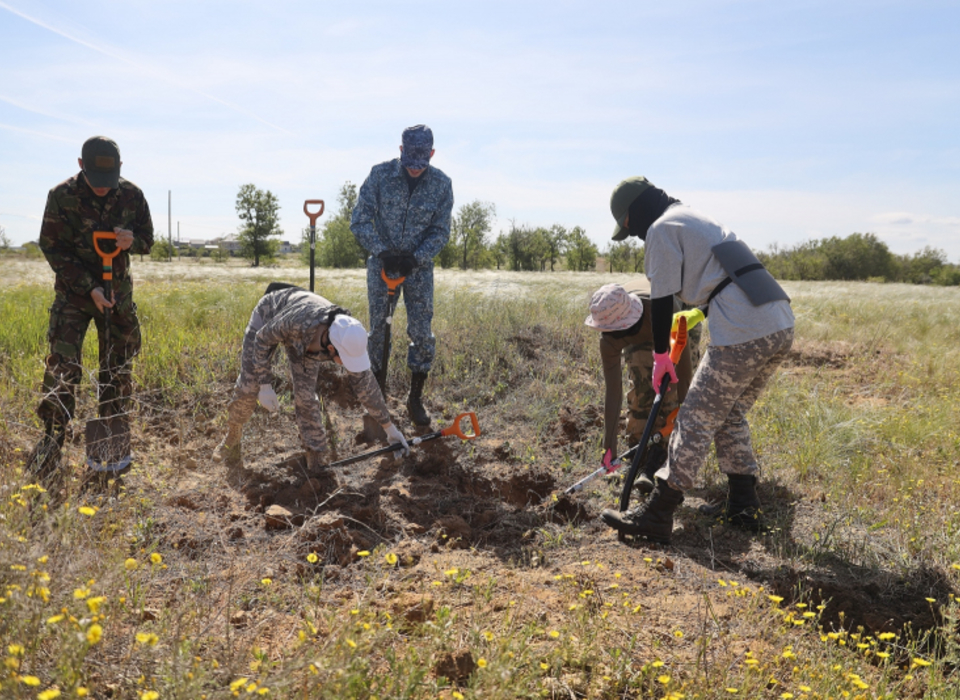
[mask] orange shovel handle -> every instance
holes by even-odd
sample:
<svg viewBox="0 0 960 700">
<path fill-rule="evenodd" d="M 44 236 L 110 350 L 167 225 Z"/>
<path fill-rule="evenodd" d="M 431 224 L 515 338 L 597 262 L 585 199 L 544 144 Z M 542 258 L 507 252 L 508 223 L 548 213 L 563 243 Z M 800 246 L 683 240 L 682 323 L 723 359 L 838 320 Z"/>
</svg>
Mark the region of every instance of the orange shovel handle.
<svg viewBox="0 0 960 700">
<path fill-rule="evenodd" d="M 101 259 L 103 264 L 103 280 L 112 280 L 112 260 L 122 251 L 116 247 L 113 251 L 105 252 L 100 248 L 100 240 L 111 240 L 116 241 L 117 236 L 115 232 L 101 231 L 93 231 L 93 238 L 94 247 Z"/>
<path fill-rule="evenodd" d="M 440 435 L 445 436 L 455 435 L 463 440 L 472 440 L 481 435 L 481 431 L 477 417 L 474 412 L 466 412 L 460 414 L 456 417 L 451 425 L 441 430 Z M 472 431 L 465 434 L 461 428 L 461 421 L 466 418 L 469 418 L 472 425 Z"/>
<path fill-rule="evenodd" d="M 315 227 L 315 221 L 324 213 L 325 204 L 323 200 L 315 199 L 317 200 L 305 200 L 303 210 L 310 220 L 310 224 Z M 309 205 L 319 205 L 319 211 L 314 213 L 309 210 Z"/>
<path fill-rule="evenodd" d="M 677 330 L 672 334 L 671 341 L 670 360 L 675 365 L 679 363 L 683 351 L 687 342 L 687 321 L 685 317 L 681 317 L 678 322 Z"/>
<path fill-rule="evenodd" d="M 396 292 L 397 288 L 405 281 L 405 277 L 392 278 L 388 277 L 385 270 L 381 268 L 381 277 L 388 287 L 388 295 L 393 296 Z"/>
</svg>

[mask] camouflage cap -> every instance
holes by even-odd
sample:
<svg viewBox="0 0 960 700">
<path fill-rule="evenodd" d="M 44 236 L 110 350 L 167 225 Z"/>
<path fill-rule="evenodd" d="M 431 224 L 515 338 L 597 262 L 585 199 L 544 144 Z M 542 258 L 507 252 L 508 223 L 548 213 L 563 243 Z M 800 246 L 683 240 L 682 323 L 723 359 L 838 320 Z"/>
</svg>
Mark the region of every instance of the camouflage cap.
<svg viewBox="0 0 960 700">
<path fill-rule="evenodd" d="M 433 135 L 431 129 L 423 124 L 406 128 L 402 134 L 402 144 L 401 163 L 403 167 L 418 170 L 428 167 L 433 148 Z"/>
<path fill-rule="evenodd" d="M 623 180 L 614 190 L 611 197 L 611 211 L 617 223 L 612 238 L 617 241 L 622 240 L 628 236 L 628 229 L 624 227 L 624 223 L 628 216 L 630 206 L 636 198 L 652 185 L 645 177 L 635 176 Z"/>
<path fill-rule="evenodd" d="M 102 136 L 90 137 L 83 145 L 81 156 L 83 171 L 91 186 L 97 188 L 118 188 L 121 162 L 119 148 L 113 140 Z"/>
</svg>

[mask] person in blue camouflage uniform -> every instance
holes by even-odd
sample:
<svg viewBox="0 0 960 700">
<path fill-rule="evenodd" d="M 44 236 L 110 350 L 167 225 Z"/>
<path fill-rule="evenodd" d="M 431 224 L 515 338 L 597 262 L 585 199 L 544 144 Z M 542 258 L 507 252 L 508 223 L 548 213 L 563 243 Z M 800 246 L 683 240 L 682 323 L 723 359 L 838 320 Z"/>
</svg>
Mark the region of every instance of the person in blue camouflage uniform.
<svg viewBox="0 0 960 700">
<path fill-rule="evenodd" d="M 337 362 L 347 370 L 350 385 L 362 405 L 384 430 L 391 445 L 400 443 L 407 453 L 407 442 L 392 421 L 380 390 L 371 370 L 367 349 L 367 336 L 363 326 L 344 309 L 316 294 L 294 286 L 265 293 L 254 309 L 244 335 L 240 371 L 228 409 L 228 433 L 215 450 L 214 458 L 235 470 L 242 466 L 241 440 L 243 427 L 252 414 L 258 400 L 270 412 L 279 411 L 279 401 L 271 385 L 271 360 L 278 345 L 284 345 L 291 369 L 296 418 L 305 452 L 308 475 L 318 475 L 328 461 L 330 454 L 320 402 L 316 392 L 320 362 Z"/>
<path fill-rule="evenodd" d="M 423 124 L 404 129 L 400 157 L 374 166 L 359 191 L 358 200 L 352 215 L 351 230 L 359 244 L 370 254 L 367 260 L 367 278 L 370 321 L 369 352 L 375 372 L 385 390 L 386 378 L 381 371 L 388 307 L 388 287 L 380 275 L 384 270 L 390 278 L 405 277 L 401 290 L 407 313 L 407 331 L 410 341 L 406 360 L 412 374 L 407 406 L 412 423 L 419 426 L 430 425 L 430 419 L 422 403 L 423 388 L 434 358 L 436 341 L 431 329 L 433 313 L 433 259 L 449 241 L 452 209 L 454 204 L 451 179 L 429 162 L 434 153 L 432 131 Z"/>
<path fill-rule="evenodd" d="M 50 350 L 45 362 L 42 399 L 36 413 L 44 425 L 44 434 L 28 458 L 27 469 L 45 479 L 57 471 L 66 428 L 75 411 L 75 391 L 82 375 L 82 346 L 91 319 L 96 324 L 100 341 L 102 363 L 104 359 L 104 308 L 111 308 L 110 348 L 111 368 L 101 365 L 99 375 L 100 392 L 99 417 L 123 415 L 128 411 L 132 388 L 131 365 L 141 346 L 141 334 L 133 292 L 130 254 L 149 254 L 154 241 L 154 231 L 148 204 L 140 188 L 120 176 L 121 157 L 116 142 L 98 135 L 85 141 L 78 163 L 82 171 L 49 190 L 38 244 L 55 274 L 54 300 L 50 310 L 47 338 Z M 115 231 L 116 245 L 122 252 L 113 259 L 113 295 L 107 300 L 102 285 L 103 263 L 93 244 L 93 231 Z"/>
</svg>

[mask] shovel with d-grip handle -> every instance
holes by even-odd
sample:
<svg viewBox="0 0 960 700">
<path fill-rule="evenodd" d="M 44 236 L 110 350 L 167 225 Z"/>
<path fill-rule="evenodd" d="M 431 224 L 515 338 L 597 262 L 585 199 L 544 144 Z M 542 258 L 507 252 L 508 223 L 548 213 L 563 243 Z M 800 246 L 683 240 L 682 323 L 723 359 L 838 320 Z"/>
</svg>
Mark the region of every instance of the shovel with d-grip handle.
<svg viewBox="0 0 960 700">
<path fill-rule="evenodd" d="M 666 374 L 662 380 L 657 394 L 655 398 L 639 444 L 640 448 L 634 453 L 630 468 L 625 479 L 620 497 L 619 508 L 621 512 L 627 511 L 629 507 L 630 497 L 633 487 L 648 449 L 652 431 L 664 396 L 669 388 L 670 376 Z M 687 318 L 680 317 L 676 331 L 672 335 L 671 341 L 670 360 L 675 365 L 679 363 L 681 355 L 687 342 Z M 626 535 L 619 531 L 618 535 L 619 541 L 625 541 Z"/>
<path fill-rule="evenodd" d="M 465 412 L 455 417 L 451 425 L 438 431 L 414 437 L 408 441 L 408 447 L 415 447 L 424 442 L 453 435 L 458 437 L 462 440 L 472 440 L 482 434 L 475 412 Z M 337 467 L 351 464 L 379 455 L 404 449 L 401 443 L 391 445 L 366 452 L 328 464 L 327 467 Z M 467 419 L 471 422 L 470 432 L 464 432 L 461 426 L 462 422 Z"/>
<path fill-rule="evenodd" d="M 127 419 L 121 415 L 101 416 L 97 418 L 89 420 L 85 427 L 85 434 L 87 465 L 96 472 L 121 472 L 129 466 L 132 460 L 129 425 Z M 102 274 L 104 295 L 108 302 L 112 302 L 113 259 L 121 252 L 116 245 L 112 251 L 106 252 L 101 248 L 100 241 L 111 240 L 116 242 L 117 235 L 113 232 L 95 231 L 93 235 L 94 247 L 101 259 L 103 268 Z M 100 340 L 101 368 L 109 383 L 113 382 L 111 323 L 111 307 L 103 307 L 104 325 Z M 102 381 L 98 387 L 98 410 L 103 411 L 103 395 L 106 389 Z"/>
<path fill-rule="evenodd" d="M 310 220 L 310 242 L 309 265 L 310 270 L 309 283 L 309 291 L 314 292 L 315 270 L 316 221 L 324 212 L 325 205 L 323 200 L 305 200 L 303 210 Z M 319 209 L 316 213 L 309 210 L 309 205 L 319 205 Z"/>
<path fill-rule="evenodd" d="M 399 297 L 400 288 L 405 280 L 404 276 L 394 277 L 387 276 L 386 269 L 381 269 L 381 277 L 387 286 L 388 300 L 388 305 L 384 323 L 384 329 L 383 350 L 380 367 L 375 376 L 385 400 L 386 400 L 386 383 L 389 358 L 391 350 L 392 334 L 392 323 Z M 381 426 L 366 414 L 364 420 L 364 435 L 371 441 L 385 439 L 386 435 Z"/>
</svg>

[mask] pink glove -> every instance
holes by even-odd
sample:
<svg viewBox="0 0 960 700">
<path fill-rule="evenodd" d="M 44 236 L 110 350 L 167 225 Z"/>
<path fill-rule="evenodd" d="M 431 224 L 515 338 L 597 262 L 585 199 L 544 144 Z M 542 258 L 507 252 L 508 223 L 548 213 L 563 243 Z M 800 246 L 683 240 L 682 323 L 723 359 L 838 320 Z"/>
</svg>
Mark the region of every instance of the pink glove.
<svg viewBox="0 0 960 700">
<path fill-rule="evenodd" d="M 654 352 L 653 375 L 653 387 L 655 391 L 659 393 L 661 384 L 665 375 L 669 375 L 671 384 L 678 382 L 674 364 L 670 358 L 669 352 L 658 353 Z"/>
</svg>

